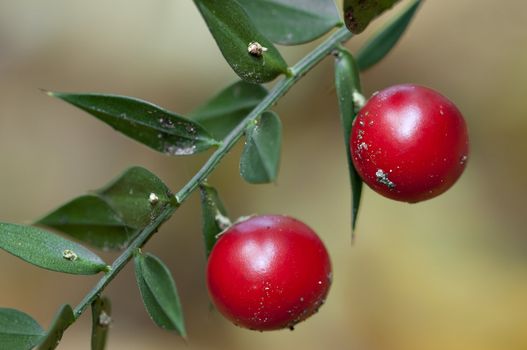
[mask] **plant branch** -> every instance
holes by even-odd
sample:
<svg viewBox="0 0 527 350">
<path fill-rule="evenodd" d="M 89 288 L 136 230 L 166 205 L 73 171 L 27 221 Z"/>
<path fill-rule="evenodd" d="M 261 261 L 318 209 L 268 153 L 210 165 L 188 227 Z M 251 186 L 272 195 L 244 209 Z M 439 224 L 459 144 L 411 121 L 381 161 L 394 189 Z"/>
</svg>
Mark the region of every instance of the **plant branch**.
<svg viewBox="0 0 527 350">
<path fill-rule="evenodd" d="M 269 93 L 245 118 L 240 124 L 227 135 L 222 144 L 212 155 L 202 167 L 195 175 L 176 195 L 177 203 L 182 203 L 188 196 L 192 192 L 198 187 L 215 168 L 223 158 L 237 142 L 243 134 L 247 126 L 257 118 L 262 113 L 271 107 L 298 81 L 337 47 L 342 43 L 350 39 L 352 35 L 346 28 L 341 28 L 320 45 L 302 59 L 294 66 L 289 69 L 289 75 L 274 86 Z"/>
<path fill-rule="evenodd" d="M 136 250 L 144 245 L 162 223 L 170 218 L 177 208 L 167 204 L 158 216 L 145 227 L 126 249 L 113 263 L 110 269 L 89 292 L 74 310 L 75 317 L 78 318 L 93 301 L 100 295 L 102 291 L 116 276 L 133 256 Z"/>
<path fill-rule="evenodd" d="M 176 206 L 167 205 L 164 209 L 132 242 L 127 248 L 113 263 L 109 272 L 105 274 L 94 287 L 83 299 L 75 309 L 75 317 L 78 318 L 122 269 L 133 256 L 135 250 L 143 246 L 163 222 L 169 219 L 179 205 L 183 203 L 198 186 L 209 176 L 224 157 L 242 136 L 247 126 L 265 111 L 272 107 L 294 84 L 342 43 L 350 39 L 353 35 L 345 28 L 341 28 L 327 39 L 323 43 L 308 54 L 295 65 L 289 69 L 289 74 L 272 88 L 267 95 L 245 118 L 242 122 L 227 135 L 221 144 L 201 168 L 175 196 Z"/>
</svg>

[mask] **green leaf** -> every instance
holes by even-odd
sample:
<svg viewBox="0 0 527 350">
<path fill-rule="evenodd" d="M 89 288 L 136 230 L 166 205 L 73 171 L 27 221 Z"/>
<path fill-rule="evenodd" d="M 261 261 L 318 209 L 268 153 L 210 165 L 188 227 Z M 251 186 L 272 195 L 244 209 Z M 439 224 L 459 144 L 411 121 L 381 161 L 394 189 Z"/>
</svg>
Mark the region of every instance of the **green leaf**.
<svg viewBox="0 0 527 350">
<path fill-rule="evenodd" d="M 167 204 L 171 202 L 171 195 L 169 190 L 166 186 L 157 176 L 142 167 L 131 167 L 108 185 L 92 194 L 79 197 L 65 204 L 38 221 L 37 223 L 63 232 L 81 241 L 103 249 L 124 249 L 140 230 L 147 226 Z"/>
<path fill-rule="evenodd" d="M 88 244 L 105 250 L 110 249 L 121 249 L 125 248 L 127 244 L 136 234 L 139 231 L 133 227 L 127 226 L 121 217 L 104 199 L 97 195 L 87 195 L 76 198 L 65 204 L 38 221 L 37 223 L 57 230 Z"/>
<path fill-rule="evenodd" d="M 0 248 L 32 264 L 49 270 L 73 274 L 86 275 L 93 274 L 107 270 L 107 265 L 96 255 L 79 244 L 72 242 L 52 233 L 46 231 L 35 227 L 11 224 L 7 223 L 0 223 Z"/>
<path fill-rule="evenodd" d="M 341 23 L 337 8 L 333 0 L 237 0 L 246 11 L 251 18 L 255 26 L 269 39 L 275 43 L 286 45 L 295 45 L 305 43 L 316 39 Z"/>
<path fill-rule="evenodd" d="M 205 243 L 207 258 L 217 240 L 217 235 L 225 229 L 230 223 L 225 209 L 216 189 L 206 183 L 202 183 L 200 186 L 201 202 L 203 225 L 202 229 Z"/>
<path fill-rule="evenodd" d="M 75 317 L 72 309 L 70 305 L 63 305 L 59 310 L 56 315 L 54 320 L 45 338 L 38 348 L 40 350 L 52 350 L 56 348 L 62 338 L 64 332 L 69 326 L 75 322 Z"/>
<path fill-rule="evenodd" d="M 160 327 L 167 330 L 174 330 L 183 337 L 186 337 L 186 333 L 181 305 L 175 283 L 168 268 L 154 255 L 137 253 L 135 257 L 135 269 L 137 282 L 139 287 L 144 304 L 152 320 Z"/>
<path fill-rule="evenodd" d="M 344 0 L 343 6 L 345 22 L 348 29 L 354 34 L 358 34 L 365 30 L 371 21 L 390 8 L 397 2 L 401 0 Z"/>
<path fill-rule="evenodd" d="M 48 92 L 50 96 L 59 98 L 85 111 L 109 125 L 116 130 L 136 140 L 157 151 L 170 155 L 191 155 L 206 150 L 211 147 L 218 144 L 203 127 L 192 121 L 148 102 L 129 97 L 113 95 L 95 94 L 79 94 Z"/>
<path fill-rule="evenodd" d="M 268 39 L 258 31 L 245 11 L 235 0 L 194 0 L 201 14 L 227 62 L 240 78 L 251 83 L 262 83 L 271 81 L 279 75 L 287 72 L 287 65 L 280 53 Z M 250 54 L 248 50 L 249 44 L 255 42 L 268 49 L 259 56 Z"/>
<path fill-rule="evenodd" d="M 361 71 L 366 70 L 377 63 L 388 54 L 402 36 L 416 12 L 422 0 L 414 0 L 408 7 L 399 14 L 389 23 L 385 26 L 375 35 L 367 41 L 365 45 L 361 48 L 357 54 L 357 63 Z"/>
<path fill-rule="evenodd" d="M 261 102 L 268 92 L 263 86 L 242 81 L 238 81 L 225 89 L 202 106 L 198 108 L 188 115 L 205 127 L 216 139 L 221 140 L 241 122 L 249 113 L 253 108 Z"/>
<path fill-rule="evenodd" d="M 128 169 L 120 176 L 107 186 L 96 192 L 103 198 L 115 209 L 126 224 L 137 229 L 142 229 L 148 225 L 162 210 L 166 205 L 172 203 L 173 197 L 168 187 L 155 175 L 146 169 L 141 167 L 133 167 Z"/>
<path fill-rule="evenodd" d="M 101 297 L 96 299 L 91 305 L 92 309 L 92 325 L 91 348 L 93 350 L 104 350 L 106 346 L 107 336 L 108 338 L 109 327 L 111 323 L 111 304 L 109 299 L 105 297 Z"/>
<path fill-rule="evenodd" d="M 350 147 L 350 138 L 353 121 L 360 107 L 355 101 L 361 92 L 360 80 L 358 73 L 359 71 L 356 62 L 351 54 L 344 49 L 341 49 L 336 59 L 335 72 L 335 84 L 339 104 L 341 121 L 344 134 L 344 144 L 346 151 L 352 191 L 352 235 L 354 235 L 361 198 L 362 188 L 362 181 L 355 169 L 353 165 Z"/>
<path fill-rule="evenodd" d="M 46 333 L 38 323 L 30 316 L 18 310 L 6 308 L 0 308 L 0 342 L 2 349 L 11 350 L 26 350 L 31 349 L 43 340 Z"/>
<path fill-rule="evenodd" d="M 280 119 L 275 113 L 268 111 L 262 114 L 255 122 L 248 127 L 246 131 L 246 140 L 240 162 L 240 172 L 243 178 L 249 183 L 258 184 L 271 182 L 275 180 L 277 176 L 280 162 L 281 140 L 282 128 Z"/>
</svg>

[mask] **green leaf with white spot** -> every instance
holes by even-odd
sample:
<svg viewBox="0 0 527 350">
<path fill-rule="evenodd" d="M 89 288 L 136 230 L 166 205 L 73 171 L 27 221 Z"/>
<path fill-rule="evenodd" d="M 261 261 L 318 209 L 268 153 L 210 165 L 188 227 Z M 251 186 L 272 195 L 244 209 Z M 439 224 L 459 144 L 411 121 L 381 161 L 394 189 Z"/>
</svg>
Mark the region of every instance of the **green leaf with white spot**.
<svg viewBox="0 0 527 350">
<path fill-rule="evenodd" d="M 404 33 L 415 14 L 422 0 L 413 0 L 407 8 L 400 12 L 397 16 L 366 42 L 364 46 L 357 52 L 357 63 L 361 71 L 370 68 L 384 58 L 396 44 Z"/>
<path fill-rule="evenodd" d="M 296 45 L 301 44 L 315 40 L 341 23 L 337 8 L 333 0 L 237 0 L 251 18 L 255 26 L 269 39 L 275 43 L 286 45 Z"/>
<path fill-rule="evenodd" d="M 52 350 L 56 348 L 62 338 L 64 331 L 71 325 L 76 321 L 75 317 L 72 309 L 70 305 L 63 305 L 56 314 L 55 318 L 46 334 L 45 338 L 39 346 L 37 350 Z"/>
<path fill-rule="evenodd" d="M 40 325 L 30 316 L 18 310 L 6 308 L 0 308 L 0 344 L 2 349 L 11 350 L 26 350 L 31 349 L 43 340 L 46 334 Z"/>
<path fill-rule="evenodd" d="M 263 86 L 242 81 L 239 81 L 226 88 L 207 102 L 189 114 L 192 119 L 197 121 L 211 133 L 215 139 L 222 140 L 249 114 L 249 112 L 261 102 L 268 92 Z"/>
<path fill-rule="evenodd" d="M 108 334 L 111 322 L 111 304 L 109 299 L 105 297 L 100 297 L 95 300 L 91 305 L 92 313 L 92 327 L 91 346 L 91 350 L 104 350 L 106 346 Z"/>
<path fill-rule="evenodd" d="M 350 183 L 352 188 L 352 235 L 354 235 L 361 198 L 362 190 L 362 180 L 355 169 L 352 160 L 352 156 L 350 148 L 350 138 L 353 122 L 360 108 L 353 97 L 361 93 L 361 89 L 358 66 L 353 56 L 346 49 L 341 49 L 336 57 L 335 68 L 335 84 L 339 105 L 341 122 L 344 135 L 344 144 L 346 151 L 350 179 Z"/>
<path fill-rule="evenodd" d="M 256 28 L 251 19 L 236 0 L 194 0 L 211 33 L 227 62 L 240 78 L 251 83 L 262 83 L 271 81 L 281 74 L 287 73 L 287 64 L 275 46 Z M 259 55 L 252 55 L 248 50 L 249 44 L 255 42 L 268 50 Z"/>
<path fill-rule="evenodd" d="M 162 209 L 173 204 L 173 197 L 168 188 L 156 175 L 141 167 L 131 167 L 108 185 L 92 194 L 85 195 L 74 199 L 42 218 L 37 223 L 60 231 L 81 241 L 102 249 L 110 249 L 121 250 L 127 247 L 130 241 L 159 214 Z"/>
<path fill-rule="evenodd" d="M 170 272 L 160 259 L 151 254 L 147 254 L 137 253 L 134 260 L 135 264 L 135 270 L 137 283 L 145 306 L 154 323 L 161 328 L 168 330 L 173 330 L 183 337 L 186 337 L 186 333 L 182 309 L 175 283 Z"/>
<path fill-rule="evenodd" d="M 268 111 L 265 112 L 250 125 L 246 128 L 246 140 L 240 162 L 240 172 L 242 176 L 247 182 L 255 184 L 268 183 L 274 181 L 278 174 L 280 159 L 281 148 L 282 128 L 281 121 L 276 113 Z"/>
<path fill-rule="evenodd" d="M 202 223 L 202 230 L 204 238 L 207 258 L 217 240 L 217 235 L 225 229 L 230 223 L 227 213 L 216 189 L 208 184 L 204 183 L 200 185 L 202 216 L 203 225 Z"/>
<path fill-rule="evenodd" d="M 104 199 L 115 209 L 126 224 L 137 229 L 142 229 L 148 225 L 162 210 L 167 205 L 174 204 L 174 197 L 169 189 L 156 175 L 144 168 L 140 167 L 133 167 L 128 169 L 116 179 L 103 188 L 95 192 Z"/>
<path fill-rule="evenodd" d="M 371 21 L 390 8 L 399 0 L 344 0 L 343 5 L 345 23 L 348 29 L 354 34 L 358 34 L 365 30 Z"/>
<path fill-rule="evenodd" d="M 45 269 L 72 274 L 85 275 L 95 274 L 99 272 L 107 270 L 107 266 L 97 255 L 80 245 L 47 231 L 35 227 L 5 223 L 0 223 L 0 248 L 22 259 L 31 264 Z"/>
<path fill-rule="evenodd" d="M 137 141 L 159 152 L 174 156 L 183 155 L 191 155 L 208 149 L 218 143 L 200 124 L 148 102 L 136 98 L 114 95 L 97 94 L 89 93 L 83 94 L 48 92 L 49 95 L 63 100 L 83 110 L 107 124 L 116 130 Z"/>
</svg>

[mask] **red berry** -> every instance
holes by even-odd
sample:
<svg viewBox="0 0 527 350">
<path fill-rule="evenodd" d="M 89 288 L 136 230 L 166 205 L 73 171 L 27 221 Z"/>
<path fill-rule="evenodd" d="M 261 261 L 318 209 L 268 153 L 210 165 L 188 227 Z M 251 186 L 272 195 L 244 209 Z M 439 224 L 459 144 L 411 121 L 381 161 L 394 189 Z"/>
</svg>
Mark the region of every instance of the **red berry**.
<svg viewBox="0 0 527 350">
<path fill-rule="evenodd" d="M 207 281 L 209 293 L 216 308 L 236 325 L 255 330 L 275 330 L 293 326 L 316 312 L 325 300 L 331 281 L 331 266 L 328 254 L 321 240 L 310 228 L 300 221 L 286 216 L 270 215 L 266 216 L 255 216 L 233 225 L 220 236 L 209 257 L 207 271 Z"/>
<path fill-rule="evenodd" d="M 439 195 L 451 187 L 461 175 L 466 165 L 469 149 L 467 128 L 462 115 L 455 105 L 445 97 L 432 89 L 415 85 L 397 85 L 381 91 L 370 98 L 358 114 L 353 125 L 350 144 L 354 166 L 365 183 L 374 190 L 384 196 L 397 200 L 409 202 L 419 202 Z"/>
</svg>

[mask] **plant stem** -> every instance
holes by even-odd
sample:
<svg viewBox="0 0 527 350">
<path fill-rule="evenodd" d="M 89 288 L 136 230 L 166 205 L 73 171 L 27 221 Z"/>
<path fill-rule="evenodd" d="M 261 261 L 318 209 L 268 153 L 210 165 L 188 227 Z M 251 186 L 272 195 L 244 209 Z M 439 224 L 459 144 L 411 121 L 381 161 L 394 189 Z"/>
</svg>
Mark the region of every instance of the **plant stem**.
<svg viewBox="0 0 527 350">
<path fill-rule="evenodd" d="M 175 211 L 176 207 L 171 205 L 167 205 L 158 216 L 146 226 L 127 248 L 113 263 L 109 272 L 107 272 L 84 298 L 74 310 L 75 317 L 78 318 L 93 301 L 100 295 L 102 291 L 116 276 L 133 256 L 135 251 L 144 245 L 149 238 L 156 232 L 158 227 L 165 221 L 169 219 Z"/>
<path fill-rule="evenodd" d="M 194 176 L 176 195 L 177 203 L 182 203 L 188 196 L 192 192 L 198 187 L 215 168 L 221 160 L 236 143 L 243 134 L 247 126 L 257 118 L 262 113 L 272 106 L 299 80 L 310 70 L 342 43 L 350 39 L 352 35 L 345 27 L 336 32 L 324 42 L 307 55 L 289 70 L 291 75 L 277 83 L 264 99 L 249 113 L 241 123 L 227 135 L 222 144 L 212 155 L 202 167 Z"/>
<path fill-rule="evenodd" d="M 221 144 L 201 168 L 175 196 L 177 206 L 168 205 L 148 226 L 144 228 L 121 255 L 114 261 L 109 272 L 105 274 L 74 310 L 77 319 L 95 299 L 100 295 L 103 290 L 116 276 L 133 256 L 135 250 L 143 246 L 163 222 L 170 218 L 178 206 L 186 200 L 190 195 L 212 172 L 224 157 L 242 136 L 247 126 L 265 111 L 271 107 L 298 81 L 309 71 L 342 43 L 350 39 L 353 35 L 345 28 L 341 28 L 332 35 L 319 46 L 308 54 L 289 70 L 289 75 L 280 81 L 271 89 L 266 97 L 248 114 L 242 122 L 227 135 Z"/>
</svg>

